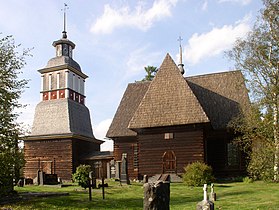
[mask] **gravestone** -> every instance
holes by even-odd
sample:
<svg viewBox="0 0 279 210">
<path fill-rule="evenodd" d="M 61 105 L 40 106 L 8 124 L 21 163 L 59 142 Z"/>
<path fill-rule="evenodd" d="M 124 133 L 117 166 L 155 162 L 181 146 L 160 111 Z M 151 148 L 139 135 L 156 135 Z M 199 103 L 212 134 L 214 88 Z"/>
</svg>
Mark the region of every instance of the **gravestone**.
<svg viewBox="0 0 279 210">
<path fill-rule="evenodd" d="M 94 190 L 96 187 L 96 177 L 94 171 L 90 171 L 89 174 L 89 182 L 91 183 L 89 183 Z"/>
<path fill-rule="evenodd" d="M 214 204 L 213 202 L 208 200 L 207 197 L 207 184 L 204 184 L 203 190 L 204 192 L 204 197 L 203 201 L 202 201 L 197 204 L 197 208 L 195 209 L 200 210 L 214 210 Z"/>
<path fill-rule="evenodd" d="M 143 186 L 144 190 L 143 209 L 146 210 L 168 210 L 170 209 L 169 205 L 170 199 L 170 186 L 169 175 L 167 179 L 168 180 L 158 180 L 154 183 L 148 183 L 148 177 L 145 175 L 143 180 L 144 184 Z"/>
<path fill-rule="evenodd" d="M 128 167 L 127 158 L 127 153 L 123 153 L 122 155 L 121 170 L 120 180 L 121 184 L 130 184 L 130 181 L 128 175 L 128 170 L 127 165 Z"/>
<path fill-rule="evenodd" d="M 44 172 L 42 171 L 38 171 L 38 185 L 44 185 Z"/>
<path fill-rule="evenodd" d="M 20 178 L 17 183 L 18 188 L 19 187 L 23 187 L 24 185 L 24 179 L 22 178 Z"/>
<path fill-rule="evenodd" d="M 212 182 L 211 187 L 210 200 L 214 202 L 215 200 L 216 202 L 216 193 L 214 191 L 214 185 Z"/>
<path fill-rule="evenodd" d="M 148 183 L 148 175 L 144 175 L 143 177 L 143 181 L 144 185 L 146 183 Z"/>
<path fill-rule="evenodd" d="M 46 173 L 42 171 L 38 171 L 38 175 L 37 182 L 38 180 L 38 185 L 57 185 L 58 183 L 58 179 L 57 174 L 46 174 Z"/>
</svg>

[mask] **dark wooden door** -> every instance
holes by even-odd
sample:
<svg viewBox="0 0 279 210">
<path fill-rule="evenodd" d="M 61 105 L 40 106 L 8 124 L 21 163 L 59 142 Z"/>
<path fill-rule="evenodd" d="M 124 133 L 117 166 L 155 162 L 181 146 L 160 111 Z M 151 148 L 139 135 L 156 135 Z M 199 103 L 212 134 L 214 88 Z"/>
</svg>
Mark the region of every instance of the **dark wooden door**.
<svg viewBox="0 0 279 210">
<path fill-rule="evenodd" d="M 164 152 L 164 153 L 162 157 L 163 161 L 163 173 L 176 173 L 176 157 L 174 152 L 172 151 L 168 151 Z"/>
</svg>

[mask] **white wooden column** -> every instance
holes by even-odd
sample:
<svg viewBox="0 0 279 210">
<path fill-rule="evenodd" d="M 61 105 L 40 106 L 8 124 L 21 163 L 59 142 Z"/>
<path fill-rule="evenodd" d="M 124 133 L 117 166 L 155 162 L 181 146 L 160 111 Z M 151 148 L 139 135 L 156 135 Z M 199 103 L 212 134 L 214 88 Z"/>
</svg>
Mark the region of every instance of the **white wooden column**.
<svg viewBox="0 0 279 210">
<path fill-rule="evenodd" d="M 69 98 L 69 71 L 66 70 L 65 73 L 65 98 Z"/>
</svg>

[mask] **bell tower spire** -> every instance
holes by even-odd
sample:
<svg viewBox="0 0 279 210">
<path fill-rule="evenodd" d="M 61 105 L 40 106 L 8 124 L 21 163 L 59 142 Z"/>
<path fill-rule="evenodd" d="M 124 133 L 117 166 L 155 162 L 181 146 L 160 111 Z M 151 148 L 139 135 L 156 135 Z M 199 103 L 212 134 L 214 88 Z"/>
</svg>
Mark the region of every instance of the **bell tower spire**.
<svg viewBox="0 0 279 210">
<path fill-rule="evenodd" d="M 63 33 L 62 38 L 66 39 L 67 38 L 66 25 L 66 10 L 70 8 L 68 6 L 65 2 L 64 4 L 64 8 L 60 10 L 63 10 L 64 11 L 63 14 L 64 12 L 63 23 L 63 28 L 62 35 Z"/>
<path fill-rule="evenodd" d="M 183 40 L 180 35 L 177 41 L 179 41 L 179 62 L 178 67 L 182 75 L 185 73 L 184 68 L 184 64 L 182 62 L 182 50 L 181 41 Z"/>
<path fill-rule="evenodd" d="M 64 13 L 62 38 L 58 40 L 54 41 L 52 45 L 55 47 L 56 55 L 48 61 L 47 65 L 45 68 L 38 70 L 41 74 L 42 79 L 41 84 L 41 97 L 42 101 L 66 99 L 72 100 L 84 105 L 85 101 L 85 80 L 87 77 L 87 75 L 83 73 L 80 66 L 73 58 L 73 51 L 75 48 L 75 44 L 67 38 L 66 25 L 66 10 L 68 9 L 68 5 L 64 3 L 64 9 L 62 9 L 63 13 Z"/>
</svg>

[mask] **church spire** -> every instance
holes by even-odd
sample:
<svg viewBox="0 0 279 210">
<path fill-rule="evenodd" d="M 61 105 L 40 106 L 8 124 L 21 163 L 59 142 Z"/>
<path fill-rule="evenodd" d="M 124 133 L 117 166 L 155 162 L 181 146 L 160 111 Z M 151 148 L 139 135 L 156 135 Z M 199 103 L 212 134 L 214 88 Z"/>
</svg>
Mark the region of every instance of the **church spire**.
<svg viewBox="0 0 279 210">
<path fill-rule="evenodd" d="M 66 10 L 70 8 L 68 6 L 65 2 L 64 5 L 64 9 L 62 10 L 64 10 L 63 25 L 62 38 L 66 39 L 67 38 L 66 25 Z"/>
<path fill-rule="evenodd" d="M 179 36 L 178 40 L 180 44 L 179 49 L 179 62 L 178 67 L 182 75 L 183 75 L 185 71 L 184 70 L 184 64 L 182 62 L 182 50 L 181 41 L 184 40 L 180 37 L 182 36 Z"/>
</svg>

